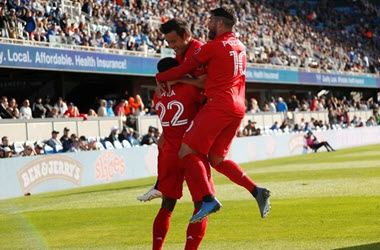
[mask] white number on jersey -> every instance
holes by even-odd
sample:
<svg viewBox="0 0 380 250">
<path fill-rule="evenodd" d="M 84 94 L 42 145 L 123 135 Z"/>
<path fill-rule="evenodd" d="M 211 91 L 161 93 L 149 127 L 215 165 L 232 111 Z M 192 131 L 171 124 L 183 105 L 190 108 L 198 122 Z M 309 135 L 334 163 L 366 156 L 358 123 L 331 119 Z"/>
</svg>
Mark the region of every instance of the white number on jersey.
<svg viewBox="0 0 380 250">
<path fill-rule="evenodd" d="M 238 70 L 240 74 L 245 75 L 246 70 L 242 67 L 244 66 L 243 61 L 244 60 L 246 55 L 245 51 L 240 52 L 238 56 L 238 54 L 237 51 L 230 51 L 230 56 L 233 56 L 234 60 L 234 76 L 236 76 L 238 72 Z"/>
<path fill-rule="evenodd" d="M 161 113 L 159 117 L 161 122 L 161 124 L 163 127 L 172 126 L 178 126 L 185 125 L 188 123 L 188 119 L 184 119 L 180 120 L 180 118 L 184 111 L 184 107 L 183 104 L 178 101 L 174 100 L 175 101 L 172 101 L 167 104 L 167 109 L 165 106 L 162 102 L 158 102 L 155 107 L 158 111 L 159 108 L 161 108 Z M 175 107 L 177 107 L 177 111 L 175 114 L 172 118 L 170 123 L 168 122 L 164 122 L 163 120 L 166 113 L 166 110 L 170 110 L 174 108 Z"/>
</svg>

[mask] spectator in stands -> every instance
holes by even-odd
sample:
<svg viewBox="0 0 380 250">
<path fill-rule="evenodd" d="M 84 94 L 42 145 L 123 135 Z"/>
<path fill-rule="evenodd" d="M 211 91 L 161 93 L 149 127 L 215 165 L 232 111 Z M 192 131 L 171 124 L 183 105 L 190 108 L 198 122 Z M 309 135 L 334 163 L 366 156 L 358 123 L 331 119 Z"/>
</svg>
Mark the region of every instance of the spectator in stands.
<svg viewBox="0 0 380 250">
<path fill-rule="evenodd" d="M 12 158 L 13 154 L 13 151 L 8 147 L 4 147 L 3 150 L 4 154 L 4 158 Z"/>
<path fill-rule="evenodd" d="M 89 138 L 88 141 L 87 150 L 90 151 L 95 150 L 99 150 L 99 148 L 96 143 L 96 140 L 93 138 Z"/>
<path fill-rule="evenodd" d="M 69 149 L 68 145 L 71 144 L 69 136 L 70 129 L 67 127 L 66 126 L 63 130 L 63 134 L 60 139 L 60 141 L 63 147 L 63 152 L 67 151 L 68 147 Z"/>
<path fill-rule="evenodd" d="M 127 138 L 128 142 L 130 143 L 132 147 L 140 145 L 140 143 L 136 138 L 135 132 L 133 128 L 127 128 L 127 133 L 128 131 Z"/>
<path fill-rule="evenodd" d="M 107 104 L 106 100 L 101 100 L 101 106 L 99 108 L 97 113 L 99 117 L 103 117 L 107 116 Z"/>
<path fill-rule="evenodd" d="M 18 38 L 17 29 L 18 22 L 17 19 L 16 15 L 16 11 L 13 7 L 12 9 L 11 7 L 10 12 L 7 18 L 8 26 L 8 32 L 9 38 L 16 39 Z"/>
<path fill-rule="evenodd" d="M 291 111 L 298 111 L 300 106 L 299 102 L 296 96 L 297 95 L 292 95 L 289 102 L 288 106 L 288 110 Z"/>
<path fill-rule="evenodd" d="M 249 114 L 254 114 L 260 112 L 260 108 L 259 107 L 256 99 L 255 98 L 251 98 L 248 103 L 247 109 L 246 113 Z"/>
<path fill-rule="evenodd" d="M 317 111 L 318 109 L 318 100 L 317 96 L 314 96 L 312 101 L 311 102 L 310 107 L 310 111 Z"/>
<path fill-rule="evenodd" d="M 98 116 L 94 110 L 93 109 L 89 109 L 88 114 L 87 112 L 87 117 L 98 117 Z"/>
<path fill-rule="evenodd" d="M 106 107 L 107 112 L 107 116 L 112 117 L 116 116 L 115 115 L 113 109 L 113 101 L 111 100 L 109 100 L 107 104 L 107 109 Z"/>
<path fill-rule="evenodd" d="M 56 137 L 58 137 L 59 131 L 57 131 L 53 130 L 52 133 L 52 138 L 47 141 L 46 144 L 53 148 L 53 150 L 56 146 L 57 145 L 62 146 L 62 145 L 61 141 Z"/>
<path fill-rule="evenodd" d="M 123 140 L 127 140 L 127 136 L 128 134 L 127 129 L 129 128 L 125 127 L 124 127 L 120 133 L 118 135 L 118 139 L 121 143 Z"/>
<path fill-rule="evenodd" d="M 37 154 L 35 152 L 33 146 L 29 145 L 27 145 L 24 150 L 23 154 L 21 155 L 26 156 L 32 156 Z"/>
<path fill-rule="evenodd" d="M 278 100 L 278 104 L 277 102 L 276 108 L 277 112 L 287 112 L 288 110 L 287 104 L 284 101 L 282 97 L 279 97 Z"/>
<path fill-rule="evenodd" d="M 284 120 L 279 128 L 281 130 L 285 132 L 285 131 L 289 131 L 290 129 L 290 124 L 289 124 L 287 119 L 284 119 Z"/>
<path fill-rule="evenodd" d="M 20 114 L 19 118 L 22 119 L 33 119 L 31 107 L 30 109 L 30 103 L 28 99 L 25 99 L 23 103 L 23 105 L 20 109 Z"/>
<path fill-rule="evenodd" d="M 1 97 L 0 104 L 0 117 L 3 118 L 13 118 L 13 115 L 7 110 L 8 106 L 8 100 L 6 96 L 2 96 L 4 97 Z"/>
<path fill-rule="evenodd" d="M 110 134 L 107 138 L 106 140 L 111 142 L 113 144 L 114 141 L 118 140 L 118 136 L 117 131 L 118 133 L 118 127 L 116 126 L 112 126 Z"/>
<path fill-rule="evenodd" d="M 0 37 L 4 37 L 7 38 L 9 37 L 8 32 L 8 25 L 7 18 L 5 14 L 5 10 L 3 6 L 4 5 L 0 5 Z"/>
<path fill-rule="evenodd" d="M 278 130 L 279 129 L 278 126 L 278 122 L 277 121 L 268 129 L 273 130 Z"/>
<path fill-rule="evenodd" d="M 377 124 L 374 117 L 372 115 L 366 122 L 366 126 L 371 127 L 372 126 L 376 126 Z"/>
<path fill-rule="evenodd" d="M 148 130 L 148 133 L 144 135 L 141 141 L 141 145 L 150 145 L 154 143 L 158 144 L 157 143 L 157 140 L 155 136 L 156 129 L 154 127 L 150 126 Z"/>
<path fill-rule="evenodd" d="M 42 155 L 44 154 L 43 145 L 41 143 L 37 143 L 34 148 L 34 150 L 37 156 L 38 155 Z"/>
<path fill-rule="evenodd" d="M 2 139 L 2 144 L 0 146 L 1 147 L 3 148 L 8 147 L 12 150 L 14 150 L 14 148 L 10 145 L 9 140 L 7 136 L 3 136 Z"/>
<path fill-rule="evenodd" d="M 275 98 L 273 97 L 271 97 L 271 101 L 269 103 L 269 112 L 275 112 L 277 111 Z"/>
<path fill-rule="evenodd" d="M 121 99 L 120 103 L 115 107 L 114 112 L 116 116 L 125 116 L 125 108 L 127 104 L 125 100 L 126 99 Z"/>
<path fill-rule="evenodd" d="M 80 148 L 80 144 L 78 140 L 76 139 L 75 138 L 72 142 L 71 147 L 69 151 L 72 152 L 79 152 L 84 151 Z"/>
<path fill-rule="evenodd" d="M 88 150 L 88 146 L 86 145 L 88 145 L 87 138 L 84 136 L 80 136 L 79 139 L 79 146 L 82 151 L 86 151 Z"/>
<path fill-rule="evenodd" d="M 248 124 L 245 127 L 243 131 L 243 135 L 246 136 L 252 136 L 256 134 L 256 128 L 255 126 L 256 122 L 252 122 L 251 120 L 248 120 Z"/>
<path fill-rule="evenodd" d="M 19 118 L 19 112 L 18 105 L 15 99 L 16 98 L 11 98 L 9 102 L 9 104 L 7 108 L 7 110 L 13 117 L 14 118 Z"/>
<path fill-rule="evenodd" d="M 59 97 L 56 104 L 53 106 L 56 107 L 58 109 L 58 113 L 60 117 L 63 117 L 64 113 L 66 112 L 68 108 L 66 103 L 64 102 L 62 97 Z"/>
<path fill-rule="evenodd" d="M 59 111 L 57 107 L 53 107 L 51 111 L 52 112 L 48 114 L 47 117 L 50 118 L 57 118 L 61 117 L 59 115 Z"/>
<path fill-rule="evenodd" d="M 46 110 L 46 109 L 42 103 L 42 99 L 41 97 L 37 97 L 35 103 L 33 105 L 33 117 L 36 118 L 45 118 Z"/>
<path fill-rule="evenodd" d="M 43 106 L 46 110 L 46 117 L 51 117 L 52 115 L 52 110 L 53 108 L 51 104 L 50 105 L 50 101 L 51 101 L 49 96 L 46 96 L 45 99 L 45 104 L 44 102 Z"/>
</svg>

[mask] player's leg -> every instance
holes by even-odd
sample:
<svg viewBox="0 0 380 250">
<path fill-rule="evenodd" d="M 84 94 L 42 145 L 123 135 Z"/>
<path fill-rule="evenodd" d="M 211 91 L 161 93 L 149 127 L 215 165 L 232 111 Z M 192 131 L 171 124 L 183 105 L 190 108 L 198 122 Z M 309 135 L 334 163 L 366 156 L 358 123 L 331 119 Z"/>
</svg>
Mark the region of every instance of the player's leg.
<svg viewBox="0 0 380 250">
<path fill-rule="evenodd" d="M 215 140 L 210 150 L 209 156 L 209 160 L 212 167 L 216 170 L 221 173 L 227 177 L 232 181 L 237 184 L 247 189 L 255 198 L 258 204 L 260 209 L 261 217 L 264 218 L 268 215 L 271 207 L 269 199 L 270 195 L 270 191 L 266 188 L 258 187 L 252 180 L 241 168 L 238 164 L 233 161 L 224 159 L 227 155 L 231 145 L 236 133 L 240 126 L 241 120 L 240 118 L 234 118 L 220 133 Z"/>
<path fill-rule="evenodd" d="M 153 186 L 145 193 L 138 196 L 137 199 L 138 200 L 146 202 L 146 201 L 150 201 L 156 198 L 161 198 L 162 196 L 162 194 L 160 190 L 158 190 L 158 182 L 160 175 L 160 170 L 159 163 L 157 166 L 158 171 L 158 175 L 157 180 L 154 186 Z M 161 156 L 162 158 L 163 150 L 162 148 L 163 144 L 163 139 L 158 140 L 160 141 L 161 145 L 159 145 L 158 150 L 158 163 L 160 158 Z M 159 138 L 163 138 L 162 136 Z"/>
<path fill-rule="evenodd" d="M 191 217 L 190 222 L 195 223 L 203 220 L 207 216 L 212 213 L 219 211 L 222 205 L 214 196 L 214 189 L 210 187 L 207 176 L 207 172 L 201 157 L 197 154 L 186 144 L 182 142 L 181 148 L 179 152 L 179 156 L 181 157 L 181 163 L 184 168 L 184 174 L 187 184 L 189 188 L 190 192 L 197 192 L 201 193 L 202 201 L 203 201 L 202 206 L 198 213 Z"/>
<path fill-rule="evenodd" d="M 159 156 L 158 160 L 158 164 L 160 173 L 157 188 L 162 191 L 163 197 L 161 207 L 157 215 L 153 225 L 153 249 L 161 249 L 170 225 L 170 218 L 175 206 L 177 200 L 181 198 L 182 194 L 183 182 L 184 181 L 183 174 L 179 166 L 179 161 L 176 150 L 173 152 L 169 150 Z"/>
<path fill-rule="evenodd" d="M 196 223 L 189 223 L 188 226 L 186 236 L 186 241 L 185 250 L 197 250 L 205 234 L 207 226 L 208 220 L 208 216 L 201 221 Z M 193 215 L 194 215 L 199 212 L 200 209 L 202 204 L 202 201 L 197 201 L 199 202 L 194 202 L 194 208 Z"/>
<path fill-rule="evenodd" d="M 176 199 L 169 198 L 164 195 L 163 194 L 161 207 L 158 213 L 155 218 L 153 225 L 153 242 L 152 249 L 154 250 L 158 250 L 162 249 L 164 242 L 165 239 L 170 226 L 170 219 L 176 203 Z"/>
</svg>

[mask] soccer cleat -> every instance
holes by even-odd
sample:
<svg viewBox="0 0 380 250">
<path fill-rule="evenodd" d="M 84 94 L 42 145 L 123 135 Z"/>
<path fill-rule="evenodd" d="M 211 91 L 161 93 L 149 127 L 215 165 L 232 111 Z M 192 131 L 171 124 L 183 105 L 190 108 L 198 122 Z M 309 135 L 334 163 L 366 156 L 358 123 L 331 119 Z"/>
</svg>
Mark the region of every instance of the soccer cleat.
<svg viewBox="0 0 380 250">
<path fill-rule="evenodd" d="M 154 186 L 146 193 L 138 196 L 137 199 L 138 200 L 146 202 L 147 201 L 151 201 L 151 200 L 156 198 L 160 198 L 162 197 L 162 193 L 158 190 L 154 188 L 156 187 Z"/>
<path fill-rule="evenodd" d="M 268 216 L 271 209 L 271 206 L 269 198 L 270 196 L 270 192 L 268 189 L 259 187 L 257 185 L 256 190 L 257 190 L 257 194 L 255 198 L 258 204 L 260 211 L 261 216 L 262 218 L 266 218 Z"/>
<path fill-rule="evenodd" d="M 210 202 L 204 202 L 203 200 L 201 208 L 198 213 L 192 216 L 190 220 L 190 223 L 195 223 L 200 222 L 210 214 L 214 213 L 220 210 L 222 206 L 222 205 L 215 197 L 214 200 Z"/>
</svg>

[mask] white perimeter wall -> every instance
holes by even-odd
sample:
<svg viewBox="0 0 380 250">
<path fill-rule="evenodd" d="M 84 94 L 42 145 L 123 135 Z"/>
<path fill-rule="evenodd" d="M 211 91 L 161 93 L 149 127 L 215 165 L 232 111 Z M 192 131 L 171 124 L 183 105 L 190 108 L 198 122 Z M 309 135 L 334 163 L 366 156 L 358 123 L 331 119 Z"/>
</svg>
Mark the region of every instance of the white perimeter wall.
<svg viewBox="0 0 380 250">
<path fill-rule="evenodd" d="M 22 196 L 28 192 L 33 194 L 93 185 L 147 177 L 157 175 L 157 146 L 151 146 L 126 149 L 120 149 L 74 153 L 70 153 L 5 159 L 0 159 L 0 199 Z M 228 157 L 238 163 L 303 154 L 305 152 L 303 148 L 304 142 L 303 133 L 297 134 L 288 134 L 273 136 L 261 136 L 236 138 L 233 143 Z M 336 149 L 380 143 L 380 126 L 320 132 L 316 133 L 318 140 L 326 140 Z"/>
</svg>

